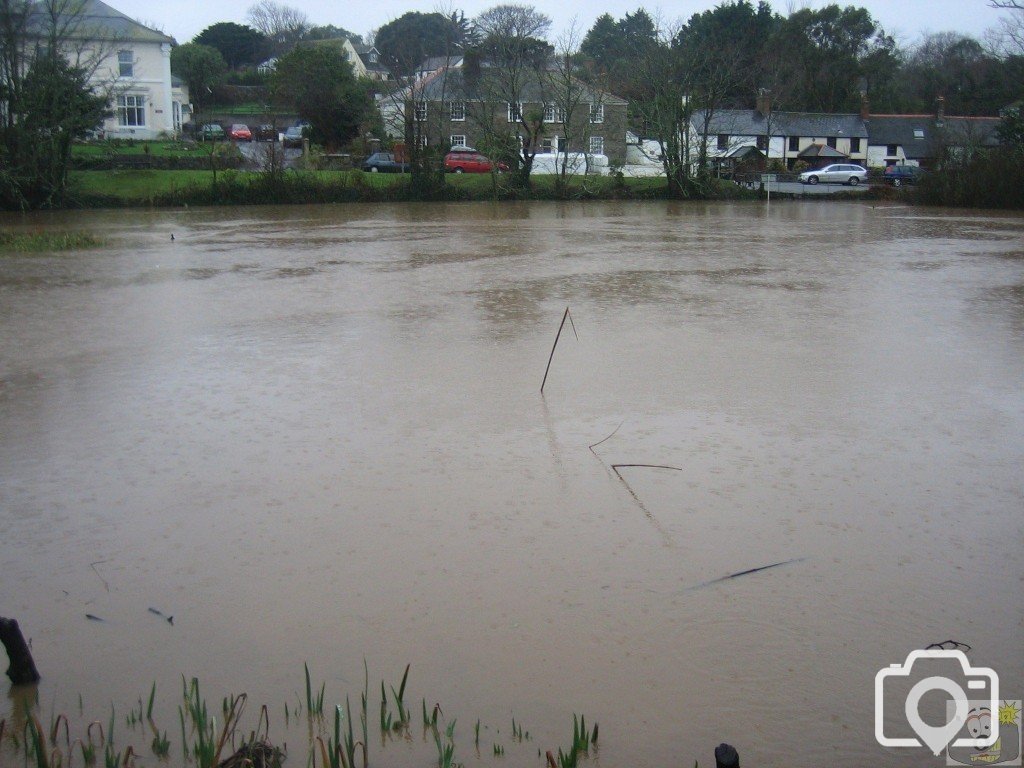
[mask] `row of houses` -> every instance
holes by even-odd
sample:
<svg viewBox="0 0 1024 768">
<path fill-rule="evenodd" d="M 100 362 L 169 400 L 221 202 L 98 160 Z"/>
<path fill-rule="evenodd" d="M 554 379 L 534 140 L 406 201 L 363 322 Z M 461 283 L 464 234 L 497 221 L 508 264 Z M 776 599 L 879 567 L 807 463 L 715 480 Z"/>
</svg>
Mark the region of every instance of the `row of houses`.
<svg viewBox="0 0 1024 768">
<path fill-rule="evenodd" d="M 540 84 L 525 85 L 515 103 L 481 97 L 478 87 L 471 87 L 462 57 L 431 59 L 420 66 L 413 82 L 381 96 L 378 103 L 392 138 L 405 139 L 409 123 L 430 127 L 421 134 L 422 142 L 472 146 L 480 142 L 483 133 L 502 126 L 525 142 L 537 142 L 530 149 L 544 155 L 563 152 L 602 156 L 614 164 L 657 162 L 657 146 L 627 132 L 627 101 L 574 82 L 576 108 L 570 111 L 562 104 L 545 100 Z M 995 146 L 997 118 L 945 116 L 941 97 L 935 113 L 926 115 L 872 115 L 865 99 L 860 113 L 824 114 L 773 110 L 764 93 L 753 110 L 726 109 L 693 117 L 692 134 L 708 142 L 708 155 L 717 168 L 731 169 L 746 163 L 778 159 L 791 169 L 800 160 L 813 164 L 844 160 L 872 167 L 903 163 L 927 165 L 943 145 Z M 107 135 L 148 139 L 179 132 L 192 115 L 186 85 L 170 73 L 170 53 L 175 40 L 134 20 L 100 0 L 85 0 L 81 19 L 73 35 L 82 50 L 90 46 L 100 57 L 93 80 L 111 94 L 112 115 L 103 127 Z M 347 40 L 337 41 L 358 75 L 384 81 L 390 77 L 373 46 L 356 46 Z M 541 116 L 543 127 L 531 136 L 521 128 L 523 115 Z"/>
<path fill-rule="evenodd" d="M 706 135 L 709 143 L 709 156 L 716 167 L 728 169 L 745 165 L 759 166 L 766 160 L 781 160 L 790 170 L 801 160 L 812 166 L 838 162 L 850 162 L 873 168 L 902 164 L 926 166 L 938 156 L 944 147 L 995 147 L 999 144 L 996 130 L 1000 119 L 996 117 L 966 117 L 945 115 L 943 97 L 936 98 L 936 112 L 928 114 L 875 114 L 870 111 L 867 97 L 862 98 L 862 107 L 859 113 L 816 113 L 775 111 L 762 93 L 754 110 L 719 110 L 706 119 L 699 114 L 694 121 L 695 131 Z"/>
</svg>

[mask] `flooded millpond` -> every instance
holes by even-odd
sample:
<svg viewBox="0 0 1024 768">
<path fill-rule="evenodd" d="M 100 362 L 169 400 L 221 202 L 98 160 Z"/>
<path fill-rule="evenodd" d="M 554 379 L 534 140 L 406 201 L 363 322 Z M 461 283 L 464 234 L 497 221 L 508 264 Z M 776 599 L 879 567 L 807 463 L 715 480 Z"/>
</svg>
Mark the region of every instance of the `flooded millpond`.
<svg viewBox="0 0 1024 768">
<path fill-rule="evenodd" d="M 305 704 L 304 661 L 328 706 L 358 700 L 369 668 L 371 767 L 436 765 L 435 741 L 421 729 L 421 699 L 457 720 L 455 760 L 466 765 L 543 766 L 545 752 L 570 746 L 573 712 L 600 723 L 600 741 L 588 764 L 607 768 L 709 764 L 720 741 L 735 744 L 745 766 L 937 765 L 925 750 L 884 750 L 873 739 L 875 673 L 918 648 L 950 639 L 970 645 L 971 663 L 998 671 L 1003 698 L 1024 696 L 1024 217 L 846 203 L 690 204 L 636 203 L 366 206 L 99 212 L 0 218 L 2 227 L 95 230 L 109 245 L 93 252 L 0 255 L 0 614 L 20 620 L 40 668 L 39 719 L 66 712 L 74 734 L 117 711 L 121 738 L 153 765 L 148 731 L 128 729 L 121 718 L 157 685 L 156 719 L 172 738 L 171 764 L 181 763 L 178 712 L 183 677 L 197 677 L 214 710 L 228 693 L 249 694 L 248 731 L 261 703 L 269 706 L 271 739 L 289 742 L 289 765 L 305 765 L 308 727 L 284 715 Z M 408 663 L 412 726 L 382 746 L 377 724 L 381 680 L 396 688 Z M 575 324 L 561 333 L 543 395 L 541 380 L 566 305 Z M 17 724 L 20 698 L 0 696 L 0 718 Z M 707 585 L 719 577 L 786 561 L 784 565 Z M 530 734 L 520 742 L 511 735 L 512 717 Z"/>
</svg>

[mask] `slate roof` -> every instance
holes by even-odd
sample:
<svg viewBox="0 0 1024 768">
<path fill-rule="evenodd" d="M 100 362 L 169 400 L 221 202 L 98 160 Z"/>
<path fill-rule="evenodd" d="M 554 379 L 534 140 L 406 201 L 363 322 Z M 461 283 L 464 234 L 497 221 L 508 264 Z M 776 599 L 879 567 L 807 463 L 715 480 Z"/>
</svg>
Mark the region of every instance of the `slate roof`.
<svg viewBox="0 0 1024 768">
<path fill-rule="evenodd" d="M 907 158 L 917 160 L 935 156 L 936 144 L 944 141 L 955 144 L 975 143 L 988 147 L 998 146 L 999 142 L 995 132 L 1000 119 L 991 117 L 945 117 L 939 126 L 934 114 L 921 115 L 870 115 L 868 123 L 871 145 L 879 146 L 895 144 L 901 146 Z"/>
<path fill-rule="evenodd" d="M 844 159 L 849 160 L 849 155 L 841 152 L 836 149 L 823 144 L 814 143 L 798 153 L 798 158 L 829 159 L 836 159 L 834 160 Z"/>
<path fill-rule="evenodd" d="M 472 94 L 465 83 L 463 68 L 450 68 L 441 70 L 425 77 L 414 86 L 407 88 L 407 97 L 411 97 L 415 92 L 415 98 L 426 101 L 455 100 L 464 100 L 468 101 L 479 100 L 479 96 Z M 527 103 L 538 103 L 551 100 L 551 95 L 543 93 L 539 83 L 531 81 L 523 85 L 521 100 Z M 624 105 L 628 102 L 621 98 L 607 93 L 601 96 L 601 102 L 606 105 Z M 591 92 L 580 82 L 580 85 L 589 97 Z"/>
<path fill-rule="evenodd" d="M 175 44 L 174 38 L 146 26 L 99 0 L 83 0 L 80 18 L 70 37 L 81 40 L 102 40 L 132 42 L 146 42 Z M 42 25 L 42 17 L 37 24 Z"/>
<path fill-rule="evenodd" d="M 868 130 L 864 120 L 857 114 L 838 113 L 838 114 L 776 111 L 771 114 L 771 136 L 829 137 L 845 137 L 868 138 Z M 727 109 L 715 111 L 709 125 L 709 133 L 745 136 L 768 135 L 769 119 L 757 110 L 742 110 Z M 703 126 L 703 113 L 693 117 L 693 125 L 701 130 Z"/>
</svg>

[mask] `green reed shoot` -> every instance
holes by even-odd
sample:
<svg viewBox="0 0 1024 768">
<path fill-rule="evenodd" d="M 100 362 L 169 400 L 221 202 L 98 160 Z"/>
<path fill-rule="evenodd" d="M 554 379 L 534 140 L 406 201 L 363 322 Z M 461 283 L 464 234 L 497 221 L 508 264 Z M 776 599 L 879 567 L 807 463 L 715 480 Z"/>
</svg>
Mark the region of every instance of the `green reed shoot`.
<svg viewBox="0 0 1024 768">
<path fill-rule="evenodd" d="M 152 715 L 154 704 L 155 699 L 156 685 L 155 680 L 152 685 L 148 701 L 146 712 L 146 719 L 152 722 Z"/>
<path fill-rule="evenodd" d="M 37 718 L 34 714 L 30 714 L 26 719 L 25 726 L 25 751 L 26 759 L 30 754 L 35 756 L 36 768 L 49 768 L 50 766 L 48 754 L 42 727 Z"/>
<path fill-rule="evenodd" d="M 165 731 L 161 736 L 159 730 L 156 730 L 151 746 L 154 754 L 161 758 L 165 758 L 169 755 L 170 747 L 170 742 Z"/>
<path fill-rule="evenodd" d="M 505 752 L 504 747 L 495 743 L 493 746 L 493 752 L 494 756 L 504 756 Z"/>
<path fill-rule="evenodd" d="M 438 729 L 434 729 L 434 737 L 438 752 L 438 768 L 454 768 L 454 732 L 456 720 L 452 720 L 445 730 L 445 737 L 443 741 Z"/>
<path fill-rule="evenodd" d="M 560 747 L 558 751 L 558 763 L 557 768 L 576 768 L 580 754 L 587 754 L 591 743 L 597 745 L 598 727 L 596 723 L 592 731 L 587 730 L 585 719 L 581 714 L 578 718 L 574 712 L 573 721 L 573 737 L 572 746 L 566 754 Z"/>
<path fill-rule="evenodd" d="M 325 689 L 325 682 L 322 686 L 318 694 L 314 699 L 309 669 L 308 664 L 304 663 L 306 692 L 307 712 L 310 717 L 315 716 L 321 716 L 323 712 L 324 693 Z"/>
<path fill-rule="evenodd" d="M 90 741 L 85 743 L 80 739 L 76 739 L 69 749 L 69 766 L 70 764 L 74 746 L 77 744 L 81 752 L 84 764 L 88 766 L 94 764 L 96 759 L 96 746 Z"/>
<path fill-rule="evenodd" d="M 368 675 L 368 665 L 364 656 L 364 690 L 361 695 L 361 713 L 360 717 L 362 730 L 362 741 L 363 763 L 364 768 L 368 766 L 368 694 L 369 690 Z"/>
<path fill-rule="evenodd" d="M 478 718 L 474 726 L 475 742 L 475 746 L 479 749 L 479 738 L 480 726 L 481 724 Z"/>
<path fill-rule="evenodd" d="M 407 664 L 397 693 L 392 685 L 391 690 L 395 700 L 398 711 L 398 718 L 399 724 L 404 725 L 408 723 L 410 719 L 410 711 L 404 707 L 404 695 L 411 665 Z"/>
<path fill-rule="evenodd" d="M 390 732 L 392 723 L 392 716 L 388 709 L 386 691 L 384 682 L 382 679 L 381 684 L 380 724 L 381 734 Z"/>
</svg>

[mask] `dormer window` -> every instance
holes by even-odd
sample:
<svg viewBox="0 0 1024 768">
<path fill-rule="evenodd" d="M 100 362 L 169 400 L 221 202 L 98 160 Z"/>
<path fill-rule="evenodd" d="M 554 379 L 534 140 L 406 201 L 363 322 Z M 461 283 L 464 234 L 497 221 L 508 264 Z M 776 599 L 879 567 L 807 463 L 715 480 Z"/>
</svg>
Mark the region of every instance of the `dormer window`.
<svg viewBox="0 0 1024 768">
<path fill-rule="evenodd" d="M 134 60 L 132 51 L 128 50 L 120 50 L 118 54 L 119 77 L 126 78 L 134 77 Z"/>
<path fill-rule="evenodd" d="M 924 130 L 919 128 L 915 128 L 913 132 L 915 139 L 925 139 Z"/>
</svg>

